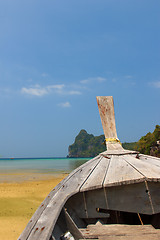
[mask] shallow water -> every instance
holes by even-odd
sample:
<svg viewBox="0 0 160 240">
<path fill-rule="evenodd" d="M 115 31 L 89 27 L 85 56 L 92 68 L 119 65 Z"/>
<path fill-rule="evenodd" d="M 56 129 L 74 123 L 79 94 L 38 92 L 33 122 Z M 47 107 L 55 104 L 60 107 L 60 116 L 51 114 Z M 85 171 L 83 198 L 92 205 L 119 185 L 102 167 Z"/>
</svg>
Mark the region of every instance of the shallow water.
<svg viewBox="0 0 160 240">
<path fill-rule="evenodd" d="M 0 182 L 18 181 L 27 180 L 39 179 L 39 178 L 43 179 L 62 173 L 70 173 L 70 172 L 84 163 L 90 159 L 88 158 L 32 158 L 34 159 L 29 158 L 27 159 L 20 158 L 16 159 L 0 159 Z"/>
</svg>

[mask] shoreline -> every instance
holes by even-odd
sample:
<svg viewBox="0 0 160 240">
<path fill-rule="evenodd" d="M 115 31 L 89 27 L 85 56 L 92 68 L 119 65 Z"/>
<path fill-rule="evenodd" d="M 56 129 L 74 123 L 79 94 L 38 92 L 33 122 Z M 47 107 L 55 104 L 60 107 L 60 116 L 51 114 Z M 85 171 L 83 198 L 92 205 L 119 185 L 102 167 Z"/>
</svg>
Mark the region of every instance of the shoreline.
<svg viewBox="0 0 160 240">
<path fill-rule="evenodd" d="M 69 174 L 67 173 L 59 173 L 59 172 L 43 174 L 39 173 L 30 173 L 20 172 L 22 173 L 0 174 L 0 191 L 1 195 L 0 200 L 0 225 L 1 223 L 0 239 L 7 240 L 13 240 L 17 239 L 22 232 L 26 226 L 29 220 L 32 216 L 41 203 L 54 187 L 64 178 Z"/>
<path fill-rule="evenodd" d="M 55 171 L 37 172 L 29 171 L 25 170 L 21 171 L 15 171 L 11 170 L 13 171 L 7 171 L 7 173 L 0 171 L 0 184 L 3 183 L 20 183 L 28 181 L 49 180 L 47 179 L 56 178 L 60 176 L 67 176 L 70 172 L 59 171 Z"/>
</svg>

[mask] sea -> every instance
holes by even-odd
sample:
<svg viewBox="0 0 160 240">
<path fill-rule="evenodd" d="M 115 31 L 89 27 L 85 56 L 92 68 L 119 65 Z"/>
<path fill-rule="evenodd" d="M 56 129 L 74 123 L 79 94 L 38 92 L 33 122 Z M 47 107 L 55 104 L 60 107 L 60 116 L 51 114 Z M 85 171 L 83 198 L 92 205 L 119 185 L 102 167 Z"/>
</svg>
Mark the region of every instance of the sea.
<svg viewBox="0 0 160 240">
<path fill-rule="evenodd" d="M 50 177 L 55 176 L 58 174 L 68 174 L 76 168 L 83 164 L 91 158 L 12 158 L 14 159 L 8 158 L 0 158 L 0 182 L 11 182 L 16 181 L 44 179 Z"/>
</svg>

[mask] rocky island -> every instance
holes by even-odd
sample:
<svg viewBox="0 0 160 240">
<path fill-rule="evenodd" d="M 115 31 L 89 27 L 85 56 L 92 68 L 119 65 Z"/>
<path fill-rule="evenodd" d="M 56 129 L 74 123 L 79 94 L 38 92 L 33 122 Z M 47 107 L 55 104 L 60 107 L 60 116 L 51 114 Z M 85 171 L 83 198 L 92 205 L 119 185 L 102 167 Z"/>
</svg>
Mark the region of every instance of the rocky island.
<svg viewBox="0 0 160 240">
<path fill-rule="evenodd" d="M 106 150 L 106 146 L 103 143 L 105 139 L 104 136 L 105 135 L 95 136 L 92 134 L 88 134 L 86 130 L 82 129 L 77 136 L 76 135 L 75 142 L 71 145 L 70 145 L 68 150 L 69 152 L 68 158 L 69 157 L 93 157 Z"/>
</svg>

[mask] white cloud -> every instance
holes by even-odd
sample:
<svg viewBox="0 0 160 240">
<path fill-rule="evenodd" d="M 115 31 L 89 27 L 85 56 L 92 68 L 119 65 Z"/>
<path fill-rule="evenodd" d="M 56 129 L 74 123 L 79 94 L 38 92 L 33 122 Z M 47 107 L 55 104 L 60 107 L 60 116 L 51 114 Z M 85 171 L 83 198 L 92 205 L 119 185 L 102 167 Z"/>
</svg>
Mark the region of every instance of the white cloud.
<svg viewBox="0 0 160 240">
<path fill-rule="evenodd" d="M 150 84 L 156 88 L 160 88 L 160 81 L 155 81 L 157 82 L 151 82 Z"/>
<path fill-rule="evenodd" d="M 100 77 L 93 77 L 95 78 L 91 78 L 85 79 L 80 81 L 80 83 L 84 84 L 88 84 L 88 83 L 96 81 L 97 82 L 103 82 L 107 80 L 106 78 Z"/>
<path fill-rule="evenodd" d="M 21 90 L 22 95 L 23 94 L 26 94 L 36 96 L 43 96 L 49 93 L 48 92 L 45 88 L 34 88 L 30 87 L 32 88 L 27 88 L 23 87 Z"/>
<path fill-rule="evenodd" d="M 37 84 L 37 85 L 32 86 L 27 88 L 28 87 L 23 87 L 21 90 L 21 92 L 22 94 L 31 95 L 33 96 L 42 97 L 42 96 L 50 94 L 55 93 L 59 95 L 79 95 L 83 94 L 79 91 L 70 89 L 71 87 L 66 86 L 63 84 L 51 85 L 45 86 L 43 87 Z"/>
<path fill-rule="evenodd" d="M 59 103 L 58 106 L 65 108 L 71 107 L 71 104 L 69 102 L 65 102 L 63 103 Z"/>
<path fill-rule="evenodd" d="M 65 85 L 64 84 L 58 85 L 50 85 L 43 87 L 37 84 L 38 85 L 35 85 L 31 87 L 28 88 L 24 87 L 21 89 L 21 93 L 24 94 L 35 96 L 36 96 L 40 97 L 51 93 L 53 89 L 54 90 L 58 93 L 63 89 Z"/>
</svg>

